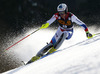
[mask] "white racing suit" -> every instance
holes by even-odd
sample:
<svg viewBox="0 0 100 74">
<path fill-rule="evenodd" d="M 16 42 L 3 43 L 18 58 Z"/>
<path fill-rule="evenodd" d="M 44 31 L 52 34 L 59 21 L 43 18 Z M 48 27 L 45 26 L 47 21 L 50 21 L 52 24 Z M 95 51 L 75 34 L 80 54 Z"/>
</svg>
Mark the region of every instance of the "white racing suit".
<svg viewBox="0 0 100 74">
<path fill-rule="evenodd" d="M 52 38 L 49 44 L 48 44 L 40 50 L 37 54 L 37 56 L 43 56 L 45 52 L 46 53 L 49 49 L 50 48 L 53 46 L 55 49 L 58 49 L 61 45 L 65 39 L 67 40 L 71 38 L 73 34 L 73 23 L 75 23 L 83 27 L 85 31 L 88 31 L 88 29 L 85 24 L 86 23 L 84 23 L 80 20 L 73 14 L 69 12 L 67 12 L 67 17 L 66 15 L 65 19 L 62 19 L 60 15 L 58 14 L 60 13 L 56 13 L 52 16 L 53 17 L 46 22 L 50 24 L 52 24 L 56 19 L 58 21 L 59 25 L 58 29 L 54 36 Z"/>
</svg>

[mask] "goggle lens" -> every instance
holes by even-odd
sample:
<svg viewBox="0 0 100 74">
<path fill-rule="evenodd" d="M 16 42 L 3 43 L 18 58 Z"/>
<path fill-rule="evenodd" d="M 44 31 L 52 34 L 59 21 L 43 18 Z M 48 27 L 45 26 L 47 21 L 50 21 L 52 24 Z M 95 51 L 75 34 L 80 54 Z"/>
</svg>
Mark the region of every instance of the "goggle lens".
<svg viewBox="0 0 100 74">
<path fill-rule="evenodd" d="M 64 13 L 66 12 L 62 11 L 58 13 L 61 15 L 66 14 Z"/>
</svg>

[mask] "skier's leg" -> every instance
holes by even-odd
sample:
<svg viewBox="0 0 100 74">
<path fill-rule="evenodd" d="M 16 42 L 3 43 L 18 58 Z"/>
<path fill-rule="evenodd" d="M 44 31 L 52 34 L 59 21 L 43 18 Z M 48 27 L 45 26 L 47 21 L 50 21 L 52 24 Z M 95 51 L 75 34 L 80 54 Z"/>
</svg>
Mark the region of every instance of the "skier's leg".
<svg viewBox="0 0 100 74">
<path fill-rule="evenodd" d="M 61 46 L 66 37 L 66 33 L 65 32 L 63 33 L 62 34 L 58 40 L 54 45 L 54 48 L 57 49 Z"/>
<path fill-rule="evenodd" d="M 65 39 L 67 39 L 67 40 L 71 38 L 73 34 L 73 29 L 68 31 L 63 31 L 62 33 L 62 31 L 58 29 L 58 30 L 55 35 L 52 39 L 51 43 L 52 42 L 53 43 L 53 47 L 55 47 L 51 49 L 48 54 L 54 52 L 55 51 L 60 47 Z M 58 37 L 59 38 L 56 37 L 57 35 Z M 52 51 L 52 52 L 51 52 L 51 51 Z"/>
<path fill-rule="evenodd" d="M 35 61 L 39 59 L 44 55 L 45 55 L 46 52 L 52 47 L 54 46 L 52 45 L 54 44 L 50 43 L 48 44 L 39 51 L 36 55 L 37 56 L 34 56 L 30 59 L 32 60 L 29 60 L 27 64 L 28 64 Z"/>
<path fill-rule="evenodd" d="M 47 54 L 50 54 L 56 51 L 61 45 L 65 39 L 66 37 L 64 34 L 64 32 L 61 36 L 53 46 L 49 51 Z"/>
<path fill-rule="evenodd" d="M 36 56 L 41 57 L 45 55 L 46 54 L 48 53 L 46 53 L 49 49 L 50 51 L 49 52 L 51 53 L 57 50 L 54 48 L 54 44 L 55 44 L 57 39 L 57 42 L 60 37 L 62 33 L 60 29 L 60 26 L 57 31 L 53 37 L 50 43 L 48 44 L 39 51 Z M 57 37 L 57 35 L 58 35 L 58 36 Z"/>
<path fill-rule="evenodd" d="M 43 56 L 44 56 L 47 51 L 52 47 L 54 46 L 52 45 L 54 44 L 50 43 L 48 44 L 39 51 L 36 56 L 42 57 Z"/>
<path fill-rule="evenodd" d="M 53 37 L 51 41 L 52 45 L 53 43 L 53 48 L 49 50 L 48 54 L 52 53 L 58 49 L 61 45 L 65 39 L 67 35 L 66 31 L 61 31 L 60 27 L 59 27 L 56 33 Z"/>
</svg>

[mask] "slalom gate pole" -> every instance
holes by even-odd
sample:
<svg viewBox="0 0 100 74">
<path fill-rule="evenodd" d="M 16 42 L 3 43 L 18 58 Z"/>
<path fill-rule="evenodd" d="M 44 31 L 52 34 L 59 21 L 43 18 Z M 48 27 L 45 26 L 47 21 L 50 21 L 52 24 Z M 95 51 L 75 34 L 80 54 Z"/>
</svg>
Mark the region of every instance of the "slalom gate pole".
<svg viewBox="0 0 100 74">
<path fill-rule="evenodd" d="M 5 51 L 8 50 L 20 42 L 28 37 L 39 30 L 40 30 L 40 28 L 38 29 L 26 36 L 15 43 L 9 47 L 5 49 Z"/>
</svg>

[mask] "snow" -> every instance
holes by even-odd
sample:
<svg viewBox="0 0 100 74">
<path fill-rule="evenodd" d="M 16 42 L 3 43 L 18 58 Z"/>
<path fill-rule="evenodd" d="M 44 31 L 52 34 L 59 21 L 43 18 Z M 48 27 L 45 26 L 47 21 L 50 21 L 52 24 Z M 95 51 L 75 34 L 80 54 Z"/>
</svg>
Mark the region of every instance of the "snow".
<svg viewBox="0 0 100 74">
<path fill-rule="evenodd" d="M 96 35 L 95 37 L 90 39 L 86 39 L 85 32 L 81 29 L 75 29 L 75 32 L 72 38 L 72 39 L 64 41 L 63 45 L 54 53 L 35 62 L 27 65 L 26 66 L 22 66 L 18 68 L 2 73 L 5 74 L 100 74 L 100 43 L 100 35 Z M 48 30 L 44 29 L 46 30 L 42 30 L 39 32 L 34 34 L 25 40 L 15 47 L 13 47 L 18 49 L 12 51 L 16 52 L 16 56 L 20 58 L 20 59 L 24 61 L 28 61 L 33 55 L 33 54 L 35 55 L 40 49 L 41 48 L 45 45 L 46 41 L 49 41 L 52 37 L 56 30 Z M 23 53 L 20 51 L 24 51 L 20 49 L 24 49 L 25 52 Z M 38 43 L 40 44 L 39 46 L 37 45 Z M 36 49 L 32 50 L 34 49 L 32 48 L 38 48 Z M 25 46 L 26 47 L 21 47 L 21 46 Z M 23 56 L 25 57 L 27 58 L 23 58 Z M 47 35 L 47 36 L 44 35 L 48 34 Z M 37 39 L 40 38 L 42 39 Z M 35 45 L 34 47 L 32 46 Z M 49 31 L 49 35 L 48 33 Z M 42 36 L 41 34 L 42 32 Z"/>
</svg>

